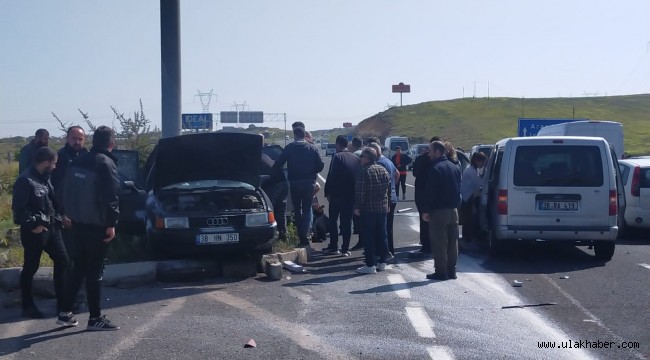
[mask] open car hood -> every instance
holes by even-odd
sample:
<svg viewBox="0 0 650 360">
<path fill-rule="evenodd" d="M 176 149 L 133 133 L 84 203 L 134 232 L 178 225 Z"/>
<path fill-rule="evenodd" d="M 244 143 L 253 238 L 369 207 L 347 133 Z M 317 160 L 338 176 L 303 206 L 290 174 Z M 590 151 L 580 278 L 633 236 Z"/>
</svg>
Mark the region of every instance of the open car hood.
<svg viewBox="0 0 650 360">
<path fill-rule="evenodd" d="M 156 190 L 171 185 L 190 181 L 205 180 L 230 180 L 243 182 L 258 188 L 260 183 L 259 174 L 259 163 L 261 158 L 263 139 L 262 135 L 235 133 L 198 133 L 160 139 L 152 154 L 153 160 L 147 183 L 149 188 Z"/>
</svg>

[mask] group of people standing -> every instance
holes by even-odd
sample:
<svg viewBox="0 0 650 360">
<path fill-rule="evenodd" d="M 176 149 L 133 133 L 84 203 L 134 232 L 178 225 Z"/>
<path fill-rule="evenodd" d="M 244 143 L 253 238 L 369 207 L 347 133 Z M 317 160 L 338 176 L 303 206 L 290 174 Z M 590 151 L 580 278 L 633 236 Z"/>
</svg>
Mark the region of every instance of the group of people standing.
<svg viewBox="0 0 650 360">
<path fill-rule="evenodd" d="M 117 159 L 111 152 L 115 144 L 115 133 L 110 127 L 100 126 L 94 130 L 91 151 L 85 150 L 85 133 L 82 127 L 72 126 L 67 130 L 66 145 L 57 152 L 48 147 L 49 133 L 44 129 L 38 129 L 34 140 L 21 149 L 19 168 L 20 173 L 13 187 L 12 211 L 15 223 L 20 226 L 21 242 L 24 249 L 24 264 L 20 276 L 22 315 L 29 318 L 44 318 L 46 314 L 37 307 L 32 294 L 33 277 L 38 269 L 42 252 L 46 252 L 54 262 L 53 274 L 57 309 L 57 324 L 65 326 L 78 326 L 78 321 L 73 314 L 78 293 L 84 280 L 89 314 L 87 330 L 118 330 L 117 326 L 101 314 L 101 281 L 108 244 L 115 238 L 115 228 L 119 215 L 119 182 L 116 163 Z"/>
</svg>

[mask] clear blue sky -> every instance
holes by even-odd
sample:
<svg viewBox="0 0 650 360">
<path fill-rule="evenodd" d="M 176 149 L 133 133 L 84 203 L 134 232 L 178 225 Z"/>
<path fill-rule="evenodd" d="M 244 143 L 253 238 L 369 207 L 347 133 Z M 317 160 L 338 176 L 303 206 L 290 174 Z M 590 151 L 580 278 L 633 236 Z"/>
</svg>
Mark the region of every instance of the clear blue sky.
<svg viewBox="0 0 650 360">
<path fill-rule="evenodd" d="M 182 112 L 202 112 L 196 90 L 216 92 L 210 108 L 212 113 L 233 110 L 233 102 L 248 104 L 250 110 L 287 114 L 289 121 L 303 120 L 309 129 L 333 128 L 348 120 L 355 124 L 399 101 L 399 94 L 391 94 L 391 85 L 401 82 L 411 84 L 412 94 L 404 94 L 404 104 L 457 98 L 474 95 L 485 98 L 490 82 L 490 96 L 523 97 L 578 97 L 585 92 L 611 95 L 650 93 L 650 2 L 646 0 L 556 0 L 534 1 L 510 0 L 419 0 L 235 1 L 181 0 L 182 74 Z M 60 135 L 51 112 L 55 112 L 65 121 L 81 121 L 77 108 L 89 113 L 95 124 L 112 124 L 111 104 L 124 113 L 136 110 L 140 98 L 152 123 L 160 125 L 160 24 L 158 0 L 0 0 L 0 136 L 31 135 L 38 126 L 48 128 L 53 135 Z"/>
</svg>

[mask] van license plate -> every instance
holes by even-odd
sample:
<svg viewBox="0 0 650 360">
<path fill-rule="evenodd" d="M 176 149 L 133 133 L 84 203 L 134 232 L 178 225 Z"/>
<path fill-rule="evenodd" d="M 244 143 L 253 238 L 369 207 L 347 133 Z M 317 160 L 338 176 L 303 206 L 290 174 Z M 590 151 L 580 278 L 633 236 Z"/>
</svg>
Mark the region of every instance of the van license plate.
<svg viewBox="0 0 650 360">
<path fill-rule="evenodd" d="M 199 245 L 217 244 L 230 243 L 239 243 L 239 233 L 225 233 L 223 234 L 202 234 L 196 236 L 196 244 Z"/>
<path fill-rule="evenodd" d="M 542 211 L 576 211 L 579 209 L 579 205 L 578 201 L 538 201 L 538 209 Z"/>
</svg>

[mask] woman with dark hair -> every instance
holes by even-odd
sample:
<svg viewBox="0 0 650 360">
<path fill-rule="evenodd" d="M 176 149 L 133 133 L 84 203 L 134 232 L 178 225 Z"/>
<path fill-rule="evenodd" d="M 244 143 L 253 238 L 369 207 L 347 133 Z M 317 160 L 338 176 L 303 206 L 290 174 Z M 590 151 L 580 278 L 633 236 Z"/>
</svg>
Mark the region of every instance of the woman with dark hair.
<svg viewBox="0 0 650 360">
<path fill-rule="evenodd" d="M 460 191 L 462 199 L 461 208 L 462 237 L 466 249 L 473 239 L 478 233 L 478 210 L 478 204 L 480 200 L 480 194 L 482 183 L 482 169 L 487 159 L 486 155 L 481 152 L 475 152 L 470 159 L 470 165 L 463 172 Z"/>
</svg>

